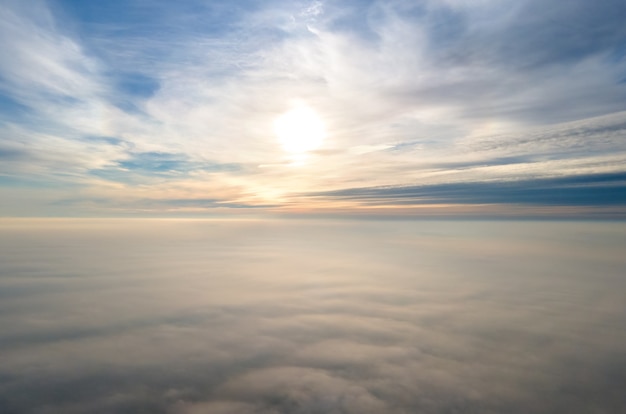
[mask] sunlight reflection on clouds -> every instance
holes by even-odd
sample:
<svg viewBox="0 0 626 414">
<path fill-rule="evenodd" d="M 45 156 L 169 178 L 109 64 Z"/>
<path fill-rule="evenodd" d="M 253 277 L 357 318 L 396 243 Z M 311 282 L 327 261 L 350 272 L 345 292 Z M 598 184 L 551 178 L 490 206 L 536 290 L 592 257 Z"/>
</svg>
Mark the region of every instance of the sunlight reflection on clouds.
<svg viewBox="0 0 626 414">
<path fill-rule="evenodd" d="M 2 223 L 0 328 L 0 406 L 3 412 L 82 412 L 150 410 L 156 412 L 324 413 L 437 412 L 456 409 L 468 412 L 584 412 L 591 409 L 606 410 L 625 404 L 620 385 L 624 365 L 623 311 L 624 225 L 612 223 L 470 222 L 403 222 L 259 220 L 255 221 L 117 220 L 43 220 L 35 222 Z"/>
</svg>

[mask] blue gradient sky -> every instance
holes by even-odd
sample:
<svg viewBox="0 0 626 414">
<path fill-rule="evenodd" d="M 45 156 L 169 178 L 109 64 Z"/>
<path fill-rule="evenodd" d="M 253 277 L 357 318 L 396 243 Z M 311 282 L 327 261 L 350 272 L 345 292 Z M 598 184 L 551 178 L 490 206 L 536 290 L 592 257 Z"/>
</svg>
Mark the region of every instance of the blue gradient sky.
<svg viewBox="0 0 626 414">
<path fill-rule="evenodd" d="M 240 1 L 226 2 L 184 1 L 4 1 L 0 9 L 0 204 L 0 216 L 83 216 L 290 213 L 353 213 L 413 215 L 473 215 L 624 216 L 626 207 L 626 4 L 620 0 L 537 0 L 311 1 Z M 295 156 L 280 145 L 272 126 L 281 115 L 300 105 L 315 111 L 327 132 L 321 144 Z"/>
</svg>

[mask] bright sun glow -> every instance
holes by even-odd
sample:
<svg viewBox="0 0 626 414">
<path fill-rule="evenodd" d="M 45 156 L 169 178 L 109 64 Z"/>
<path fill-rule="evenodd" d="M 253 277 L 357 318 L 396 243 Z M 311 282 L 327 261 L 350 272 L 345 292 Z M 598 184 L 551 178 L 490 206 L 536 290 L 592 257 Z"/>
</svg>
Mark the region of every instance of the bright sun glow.
<svg viewBox="0 0 626 414">
<path fill-rule="evenodd" d="M 325 136 L 325 130 L 323 122 L 315 112 L 311 108 L 304 106 L 299 106 L 285 113 L 276 119 L 274 123 L 274 131 L 284 149 L 293 156 L 303 155 L 307 152 L 318 148 L 321 144 Z"/>
</svg>

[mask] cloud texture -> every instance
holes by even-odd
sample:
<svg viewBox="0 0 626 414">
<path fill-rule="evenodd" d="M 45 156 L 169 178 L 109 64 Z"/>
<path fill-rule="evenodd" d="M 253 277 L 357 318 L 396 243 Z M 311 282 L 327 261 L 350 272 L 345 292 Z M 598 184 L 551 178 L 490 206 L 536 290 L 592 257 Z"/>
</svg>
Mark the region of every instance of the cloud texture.
<svg viewBox="0 0 626 414">
<path fill-rule="evenodd" d="M 0 188 L 5 196 L 0 203 L 0 215 L 89 215 L 206 213 L 247 206 L 282 211 L 346 208 L 332 196 L 313 206 L 300 195 L 367 187 L 501 181 L 624 172 L 626 75 L 623 18 L 626 8 L 619 0 L 585 1 L 459 1 L 455 0 L 310 2 L 248 1 L 222 5 L 192 0 L 177 2 L 112 1 L 104 3 L 38 0 L 25 4 L 8 0 L 0 13 L 0 40 L 4 53 L 0 60 Z M 272 122 L 299 102 L 317 111 L 328 133 L 322 147 L 307 154 L 304 161 L 295 166 L 272 132 Z M 216 204 L 193 203 L 197 199 L 214 199 Z M 372 207 L 353 200 L 353 207 Z M 516 205 L 513 198 L 497 204 Z M 175 207 L 171 200 L 188 200 Z M 378 200 L 391 206 L 388 198 Z"/>
<path fill-rule="evenodd" d="M 614 413 L 626 406 L 623 390 L 626 379 L 624 323 L 624 229 L 622 223 L 483 222 L 253 221 L 3 220 L 0 250 L 0 412 L 13 413 L 153 412 L 158 413 L 503 413 Z"/>
</svg>

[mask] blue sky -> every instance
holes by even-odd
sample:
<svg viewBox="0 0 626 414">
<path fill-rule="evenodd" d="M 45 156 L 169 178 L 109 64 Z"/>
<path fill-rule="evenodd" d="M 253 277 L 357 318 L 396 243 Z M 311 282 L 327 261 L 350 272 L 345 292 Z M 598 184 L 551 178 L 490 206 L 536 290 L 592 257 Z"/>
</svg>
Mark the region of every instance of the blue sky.
<svg viewBox="0 0 626 414">
<path fill-rule="evenodd" d="M 291 2 L 279 1 L 28 1 L 7 0 L 0 10 L 0 216 L 71 216 L 281 213 L 295 212 L 430 215 L 623 215 L 626 210 L 626 6 L 623 1 L 546 1 L 468 0 Z M 275 131 L 276 120 L 301 108 L 314 114 L 315 121 L 292 119 L 286 138 L 300 145 L 282 145 Z M 305 138 L 319 129 L 319 136 Z"/>
</svg>

